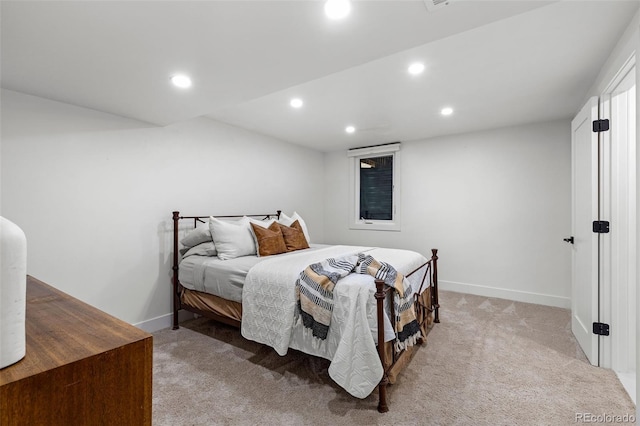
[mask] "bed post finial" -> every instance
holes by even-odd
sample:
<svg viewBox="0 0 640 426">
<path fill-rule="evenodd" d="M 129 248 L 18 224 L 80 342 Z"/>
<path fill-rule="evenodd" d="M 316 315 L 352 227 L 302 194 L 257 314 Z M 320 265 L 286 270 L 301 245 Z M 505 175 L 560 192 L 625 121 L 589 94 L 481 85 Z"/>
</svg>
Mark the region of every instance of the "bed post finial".
<svg viewBox="0 0 640 426">
<path fill-rule="evenodd" d="M 281 210 L 277 210 L 277 217 L 279 220 L 282 212 Z"/>
<path fill-rule="evenodd" d="M 438 249 L 431 249 L 432 253 L 433 269 L 433 280 L 432 278 L 433 285 L 432 300 L 435 313 L 434 318 L 434 323 L 440 323 L 439 316 L 439 307 L 438 288 L 437 267 L 437 263 L 438 257 L 437 255 Z"/>
</svg>

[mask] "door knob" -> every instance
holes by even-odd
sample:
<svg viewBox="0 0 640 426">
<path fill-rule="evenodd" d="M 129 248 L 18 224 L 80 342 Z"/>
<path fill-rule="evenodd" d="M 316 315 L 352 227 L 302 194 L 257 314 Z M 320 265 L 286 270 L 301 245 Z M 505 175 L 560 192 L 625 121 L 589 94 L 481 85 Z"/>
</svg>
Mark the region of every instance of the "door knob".
<svg viewBox="0 0 640 426">
<path fill-rule="evenodd" d="M 574 244 L 574 237 L 572 236 L 568 238 L 564 238 L 563 241 L 573 244 Z"/>
</svg>

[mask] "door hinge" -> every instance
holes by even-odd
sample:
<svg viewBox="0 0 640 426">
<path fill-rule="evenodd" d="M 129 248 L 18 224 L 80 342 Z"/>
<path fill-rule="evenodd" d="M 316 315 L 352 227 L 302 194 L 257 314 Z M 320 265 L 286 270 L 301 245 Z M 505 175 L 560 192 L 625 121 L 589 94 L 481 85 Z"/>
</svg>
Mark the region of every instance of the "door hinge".
<svg viewBox="0 0 640 426">
<path fill-rule="evenodd" d="M 608 131 L 610 126 L 609 125 L 609 120 L 607 119 L 601 119 L 597 120 L 593 120 L 593 132 L 597 132 L 595 133 L 601 132 Z"/>
<path fill-rule="evenodd" d="M 593 221 L 593 232 L 596 233 L 609 233 L 610 227 L 610 225 L 608 221 Z"/>
<path fill-rule="evenodd" d="M 609 331 L 610 327 L 609 324 L 602 323 L 598 322 L 594 322 L 593 325 L 593 334 L 605 336 L 609 336 Z"/>
</svg>

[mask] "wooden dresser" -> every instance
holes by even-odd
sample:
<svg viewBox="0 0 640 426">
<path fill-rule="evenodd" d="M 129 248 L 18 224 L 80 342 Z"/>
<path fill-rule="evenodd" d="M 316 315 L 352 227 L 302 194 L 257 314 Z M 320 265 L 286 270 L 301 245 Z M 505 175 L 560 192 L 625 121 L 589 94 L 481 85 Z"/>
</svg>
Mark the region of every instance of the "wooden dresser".
<svg viewBox="0 0 640 426">
<path fill-rule="evenodd" d="M 17 363 L 0 370 L 0 426 L 27 425 L 151 425 L 152 383 L 152 336 L 145 332 L 80 301 L 30 276 L 27 280 L 26 335 L 26 357 Z"/>
</svg>

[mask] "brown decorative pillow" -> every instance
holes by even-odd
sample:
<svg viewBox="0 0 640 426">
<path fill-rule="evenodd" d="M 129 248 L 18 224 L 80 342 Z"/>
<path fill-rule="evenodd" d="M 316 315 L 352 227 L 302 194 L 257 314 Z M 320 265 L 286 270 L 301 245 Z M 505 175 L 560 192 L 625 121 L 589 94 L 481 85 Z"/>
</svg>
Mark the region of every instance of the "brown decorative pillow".
<svg viewBox="0 0 640 426">
<path fill-rule="evenodd" d="M 262 227 L 253 223 L 250 223 L 256 238 L 257 246 L 257 251 L 259 256 L 268 256 L 287 252 L 287 247 L 283 238 L 283 235 L 276 221 L 267 228 Z"/>
<path fill-rule="evenodd" d="M 296 220 L 290 225 L 292 226 L 287 226 L 277 223 L 279 226 L 285 242 L 287 251 L 292 251 L 309 248 L 308 242 L 305 237 L 300 223 Z"/>
</svg>

